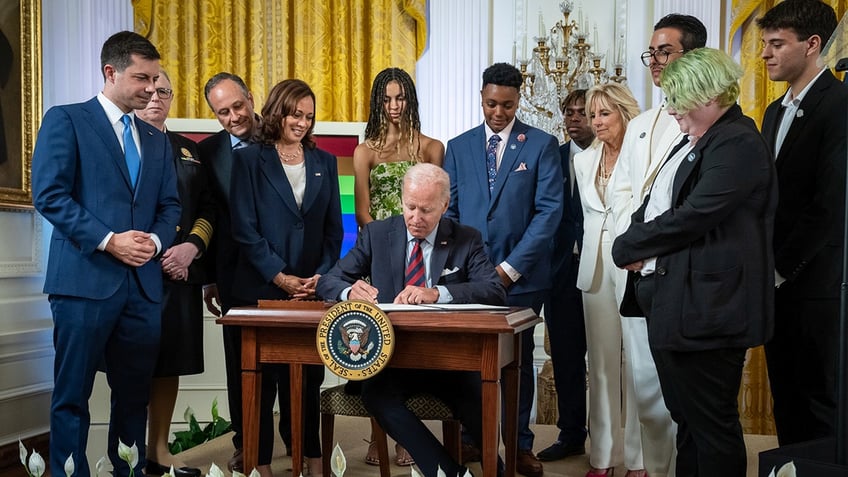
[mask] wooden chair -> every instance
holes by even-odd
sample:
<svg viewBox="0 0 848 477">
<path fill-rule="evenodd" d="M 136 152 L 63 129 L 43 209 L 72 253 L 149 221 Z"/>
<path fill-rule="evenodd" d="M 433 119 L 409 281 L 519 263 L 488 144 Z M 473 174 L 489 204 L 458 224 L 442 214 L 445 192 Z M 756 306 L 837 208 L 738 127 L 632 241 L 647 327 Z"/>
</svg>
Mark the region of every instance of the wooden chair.
<svg viewBox="0 0 848 477">
<path fill-rule="evenodd" d="M 386 434 L 375 420 L 368 413 L 360 396 L 345 393 L 344 385 L 339 385 L 323 391 L 320 398 L 320 405 L 322 429 L 322 448 L 324 475 L 331 475 L 330 458 L 333 448 L 334 416 L 339 415 L 365 417 L 370 418 L 374 437 L 376 441 L 380 463 L 380 477 L 390 477 L 391 473 Z M 459 462 L 461 454 L 461 447 L 460 422 L 455 419 L 450 409 L 443 401 L 429 394 L 418 394 L 409 398 L 406 402 L 406 406 L 421 420 L 438 420 L 442 422 L 444 445 L 453 458 Z"/>
</svg>

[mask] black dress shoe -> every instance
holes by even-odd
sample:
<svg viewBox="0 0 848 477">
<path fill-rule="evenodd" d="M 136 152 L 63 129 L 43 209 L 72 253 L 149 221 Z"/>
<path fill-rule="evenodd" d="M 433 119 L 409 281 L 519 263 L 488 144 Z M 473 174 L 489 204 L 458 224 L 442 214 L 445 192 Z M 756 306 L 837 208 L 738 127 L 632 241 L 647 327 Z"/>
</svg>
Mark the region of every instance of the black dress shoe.
<svg viewBox="0 0 848 477">
<path fill-rule="evenodd" d="M 538 460 L 544 462 L 560 460 L 566 457 L 586 454 L 585 453 L 585 444 L 568 444 L 561 441 L 555 441 L 552 445 L 538 453 L 537 456 Z"/>
<path fill-rule="evenodd" d="M 170 472 L 170 468 L 162 465 L 152 460 L 148 460 L 146 468 L 146 473 L 149 475 L 162 475 Z M 173 477 L 201 477 L 201 472 L 199 468 L 185 467 L 178 468 L 175 468 Z"/>
</svg>

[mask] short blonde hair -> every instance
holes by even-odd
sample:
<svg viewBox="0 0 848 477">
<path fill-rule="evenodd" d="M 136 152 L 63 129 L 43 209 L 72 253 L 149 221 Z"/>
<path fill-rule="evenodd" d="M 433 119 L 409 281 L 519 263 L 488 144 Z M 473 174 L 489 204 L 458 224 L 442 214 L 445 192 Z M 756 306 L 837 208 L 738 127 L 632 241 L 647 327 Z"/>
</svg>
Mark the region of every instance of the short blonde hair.
<svg viewBox="0 0 848 477">
<path fill-rule="evenodd" d="M 637 116 L 640 112 L 640 108 L 636 99 L 627 87 L 615 82 L 604 83 L 592 87 L 586 94 L 585 107 L 588 116 L 593 111 L 596 104 L 608 110 L 618 112 L 621 118 L 625 130 L 630 120 Z M 599 141 L 596 137 L 595 141 Z"/>
</svg>

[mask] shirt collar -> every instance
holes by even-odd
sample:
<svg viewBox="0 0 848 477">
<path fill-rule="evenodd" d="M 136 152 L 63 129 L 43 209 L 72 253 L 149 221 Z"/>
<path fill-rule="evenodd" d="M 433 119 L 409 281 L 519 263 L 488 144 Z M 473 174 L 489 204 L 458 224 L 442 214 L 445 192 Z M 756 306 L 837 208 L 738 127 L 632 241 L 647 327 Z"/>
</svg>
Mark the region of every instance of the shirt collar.
<svg viewBox="0 0 848 477">
<path fill-rule="evenodd" d="M 232 148 L 233 148 L 240 142 L 242 142 L 242 139 L 238 138 L 238 137 L 231 134 L 230 133 L 231 147 Z"/>
<path fill-rule="evenodd" d="M 431 244 L 431 245 L 435 243 L 435 239 L 439 226 L 438 222 L 433 230 L 424 239 L 427 243 Z M 411 235 L 407 228 L 406 232 L 407 238 L 407 243 L 416 238 Z"/>
<path fill-rule="evenodd" d="M 502 141 L 501 142 L 505 144 L 508 139 L 515 124 L 516 118 L 514 117 L 512 121 L 498 133 L 496 133 L 490 128 L 488 124 L 484 122 L 484 126 L 487 140 L 494 134 L 500 135 Z"/>
<path fill-rule="evenodd" d="M 121 121 L 121 117 L 125 114 L 129 115 L 131 119 L 131 123 L 134 124 L 134 119 L 135 115 L 132 109 L 129 113 L 125 113 L 101 92 L 97 96 L 98 101 L 104 110 L 111 124 L 115 124 Z"/>
<path fill-rule="evenodd" d="M 816 76 L 796 95 L 792 92 L 791 88 L 787 91 L 783 98 L 781 105 L 787 107 L 791 104 L 795 106 L 799 106 L 805 96 L 812 86 L 818 79 L 822 75 L 826 68 L 822 68 Z"/>
</svg>

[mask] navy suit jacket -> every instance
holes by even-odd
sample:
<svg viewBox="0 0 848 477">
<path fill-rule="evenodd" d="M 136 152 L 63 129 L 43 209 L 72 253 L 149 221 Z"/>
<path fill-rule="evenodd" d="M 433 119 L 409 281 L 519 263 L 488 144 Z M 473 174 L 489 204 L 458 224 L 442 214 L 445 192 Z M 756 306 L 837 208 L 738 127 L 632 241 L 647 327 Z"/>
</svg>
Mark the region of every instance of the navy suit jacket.
<svg viewBox="0 0 848 477">
<path fill-rule="evenodd" d="M 579 251 L 582 247 L 583 229 L 583 217 L 578 185 L 575 180 L 573 192 L 571 188 L 571 170 L 569 165 L 570 157 L 570 147 L 573 141 L 568 141 L 559 148 L 563 179 L 563 203 L 561 220 L 554 238 L 554 271 L 563 270 L 561 262 L 566 261 L 570 266 L 575 243 Z"/>
<path fill-rule="evenodd" d="M 232 172 L 233 154 L 230 134 L 224 129 L 198 143 L 198 151 L 209 175 L 208 183 L 216 205 L 215 230 L 206 254 L 208 275 L 207 280 L 212 283 L 216 283 L 224 313 L 232 306 L 232 288 L 233 272 L 238 261 L 238 249 L 232 238 L 231 228 L 230 200 L 229 196 Z"/>
<path fill-rule="evenodd" d="M 160 239 L 163 251 L 173 243 L 181 211 L 171 145 L 165 134 L 137 118 L 135 122 L 140 137 L 141 167 L 135 191 L 131 185 L 123 151 L 105 112 L 96 97 L 87 102 L 53 107 L 44 116 L 32 159 L 32 179 L 33 201 L 36 208 L 54 227 L 50 244 L 49 261 L 44 288 L 45 293 L 95 299 L 102 299 L 112 296 L 125 279 L 128 268 L 135 270 L 142 291 L 150 301 L 160 302 L 162 294 L 161 266 L 157 260 L 151 260 L 141 267 L 130 267 L 106 252 L 97 251 L 97 247 L 110 231 L 117 233 L 133 230 L 155 233 Z"/>
<path fill-rule="evenodd" d="M 234 271 L 233 298 L 244 303 L 254 303 L 259 299 L 288 299 L 288 295 L 271 281 L 280 272 L 306 278 L 318 274 L 326 273 L 339 258 L 343 234 L 340 197 L 336 157 L 322 150 L 304 148 L 306 173 L 306 184 L 302 207 L 298 209 L 290 184 L 273 146 L 256 144 L 234 151 L 230 200 L 233 237 L 239 248 L 239 260 Z"/>
<path fill-rule="evenodd" d="M 407 230 L 402 216 L 394 216 L 387 219 L 371 222 L 362 229 L 355 246 L 326 274 L 319 279 L 317 294 L 327 300 L 337 300 L 344 289 L 358 280 L 370 275 L 372 285 L 378 289 L 378 303 L 391 303 L 404 288 L 404 275 L 406 266 Z M 453 303 L 479 303 L 503 305 L 507 295 L 493 266 L 486 256 L 479 232 L 449 219 L 441 218 L 437 232 L 433 249 L 430 258 L 430 272 L 433 285 L 444 285 L 453 297 Z"/>
<path fill-rule="evenodd" d="M 509 290 L 511 295 L 547 290 L 551 285 L 551 242 L 561 219 L 563 198 L 562 173 L 556 140 L 553 136 L 515 120 L 499 169 L 492 193 L 489 193 L 485 151 L 487 141 L 483 124 L 464 133 L 448 142 L 444 166 L 451 178 L 451 201 L 446 215 L 480 231 L 490 259 L 496 265 L 505 261 L 523 275 Z"/>
</svg>

